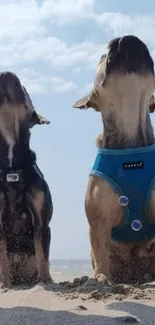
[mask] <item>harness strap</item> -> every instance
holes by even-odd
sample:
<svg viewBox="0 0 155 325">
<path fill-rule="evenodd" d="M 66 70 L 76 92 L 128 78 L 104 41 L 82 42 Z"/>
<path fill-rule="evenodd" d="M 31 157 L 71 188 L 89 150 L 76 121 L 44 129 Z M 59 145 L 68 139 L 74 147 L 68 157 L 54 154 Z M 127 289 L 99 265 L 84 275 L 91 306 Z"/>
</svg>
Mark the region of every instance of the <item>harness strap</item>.
<svg viewBox="0 0 155 325">
<path fill-rule="evenodd" d="M 103 149 L 99 149 L 90 175 L 99 177 L 109 182 L 115 192 L 120 196 L 126 196 L 128 203 L 126 206 L 122 206 L 122 210 L 123 216 L 121 224 L 112 229 L 112 236 L 113 240 L 127 242 L 136 242 L 152 238 L 155 234 L 155 224 L 151 224 L 149 221 L 149 203 L 152 190 L 155 186 L 155 143 L 154 145 L 142 148 L 125 149 L 119 150 Z M 137 228 L 132 226 L 138 222 L 142 227 Z M 120 204 L 121 200 L 118 200 L 118 204 Z"/>
</svg>

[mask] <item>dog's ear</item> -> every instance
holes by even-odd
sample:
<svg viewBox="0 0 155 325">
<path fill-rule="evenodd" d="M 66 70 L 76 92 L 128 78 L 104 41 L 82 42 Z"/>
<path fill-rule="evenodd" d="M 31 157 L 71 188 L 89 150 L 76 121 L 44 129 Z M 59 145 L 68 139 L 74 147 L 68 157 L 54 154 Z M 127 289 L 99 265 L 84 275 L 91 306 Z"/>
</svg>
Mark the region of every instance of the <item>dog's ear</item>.
<svg viewBox="0 0 155 325">
<path fill-rule="evenodd" d="M 95 89 L 93 89 L 90 94 L 82 98 L 76 102 L 75 103 L 73 106 L 73 108 L 86 109 L 90 108 L 90 107 L 95 109 L 96 111 L 100 111 L 98 104 L 97 105 L 98 91 Z"/>
<path fill-rule="evenodd" d="M 155 111 L 155 99 L 153 95 L 152 96 L 150 100 L 149 107 L 149 112 L 152 113 Z"/>
<path fill-rule="evenodd" d="M 31 99 L 29 94 L 24 86 L 22 86 L 22 88 L 25 98 L 25 106 L 29 113 L 28 116 L 30 116 L 29 123 L 29 128 L 32 128 L 34 126 L 40 124 L 38 125 L 46 124 L 50 124 L 50 121 L 49 121 L 45 118 L 40 115 L 35 111 L 34 106 Z"/>
<path fill-rule="evenodd" d="M 31 128 L 36 125 L 50 124 L 50 121 L 40 115 L 34 110 L 30 119 L 29 124 L 29 128 Z"/>
<path fill-rule="evenodd" d="M 100 60 L 98 64 L 95 78 L 94 82 L 94 86 L 91 92 L 86 96 L 77 101 L 73 106 L 74 108 L 85 109 L 92 108 L 96 111 L 100 111 L 99 102 L 99 91 L 97 90 L 98 86 L 103 86 L 103 88 L 106 81 L 106 61 L 107 55 L 105 54 L 103 55 L 102 55 Z"/>
</svg>

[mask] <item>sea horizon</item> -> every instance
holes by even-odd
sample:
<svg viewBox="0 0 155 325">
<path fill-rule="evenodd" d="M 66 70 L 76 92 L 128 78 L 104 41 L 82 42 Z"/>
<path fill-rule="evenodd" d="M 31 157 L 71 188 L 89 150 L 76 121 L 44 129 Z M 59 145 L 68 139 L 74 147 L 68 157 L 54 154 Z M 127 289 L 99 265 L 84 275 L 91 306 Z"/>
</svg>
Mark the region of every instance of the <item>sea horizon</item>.
<svg viewBox="0 0 155 325">
<path fill-rule="evenodd" d="M 68 276 L 75 277 L 79 277 L 87 275 L 90 276 L 92 275 L 92 268 L 91 261 L 88 259 L 64 259 L 57 258 L 59 259 L 52 259 L 51 257 L 50 261 L 50 265 L 51 273 L 54 275 Z"/>
</svg>

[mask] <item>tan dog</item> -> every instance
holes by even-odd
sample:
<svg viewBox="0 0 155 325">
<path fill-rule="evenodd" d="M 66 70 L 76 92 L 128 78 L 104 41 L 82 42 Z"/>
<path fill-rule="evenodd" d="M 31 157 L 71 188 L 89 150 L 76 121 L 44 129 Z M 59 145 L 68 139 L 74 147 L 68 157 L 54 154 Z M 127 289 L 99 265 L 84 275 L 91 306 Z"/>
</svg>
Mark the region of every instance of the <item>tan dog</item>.
<svg viewBox="0 0 155 325">
<path fill-rule="evenodd" d="M 89 95 L 76 102 L 73 107 L 81 109 L 86 109 L 90 107 L 101 113 L 104 127 L 104 138 L 101 134 L 97 140 L 97 146 L 108 149 L 118 149 L 142 147 L 151 145 L 155 142 L 149 114 L 149 111 L 153 112 L 155 108 L 153 94 L 155 86 L 153 61 L 145 44 L 137 38 L 133 36 L 125 36 L 111 41 L 108 46 L 108 53 L 102 56 L 98 65 L 93 90 Z M 131 243 L 113 242 L 111 238 L 111 232 L 113 228 L 120 225 L 123 213 L 122 208 L 119 204 L 118 195 L 113 189 L 109 182 L 96 176 L 90 176 L 85 199 L 85 208 L 90 230 L 91 254 L 95 278 L 106 283 L 113 282 L 129 282 L 142 281 L 155 278 L 155 253 L 154 238 L 150 240 L 140 242 L 135 244 Z M 151 222 L 155 223 L 155 193 L 153 189 L 149 206 L 150 210 L 149 217 Z"/>
</svg>

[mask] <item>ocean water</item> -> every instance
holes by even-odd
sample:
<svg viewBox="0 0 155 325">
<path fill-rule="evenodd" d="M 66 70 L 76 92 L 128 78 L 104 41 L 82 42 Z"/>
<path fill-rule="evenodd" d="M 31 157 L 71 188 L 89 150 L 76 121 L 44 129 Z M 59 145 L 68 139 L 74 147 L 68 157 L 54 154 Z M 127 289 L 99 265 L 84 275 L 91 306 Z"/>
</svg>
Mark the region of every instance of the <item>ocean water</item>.
<svg viewBox="0 0 155 325">
<path fill-rule="evenodd" d="M 92 276 L 92 266 L 89 260 L 51 260 L 50 263 L 51 273 L 54 275 L 66 276 L 65 277 L 72 275 L 74 277 L 80 277 L 85 275 L 90 276 Z"/>
</svg>

